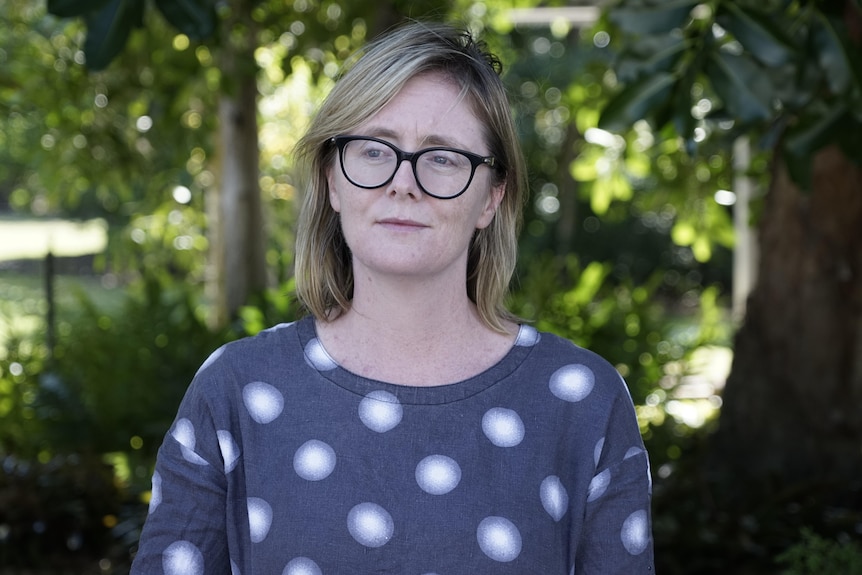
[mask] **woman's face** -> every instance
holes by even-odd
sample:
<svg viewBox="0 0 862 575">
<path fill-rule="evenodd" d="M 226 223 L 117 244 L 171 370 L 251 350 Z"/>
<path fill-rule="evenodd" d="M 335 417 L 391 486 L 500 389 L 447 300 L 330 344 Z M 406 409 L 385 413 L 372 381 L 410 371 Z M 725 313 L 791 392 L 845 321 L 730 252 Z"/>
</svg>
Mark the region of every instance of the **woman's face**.
<svg viewBox="0 0 862 575">
<path fill-rule="evenodd" d="M 329 196 L 333 209 L 339 213 L 344 236 L 352 252 L 355 278 L 378 274 L 425 279 L 445 278 L 465 283 L 468 247 L 474 230 L 490 225 L 504 192 L 504 184 L 495 182 L 493 169 L 485 165 L 478 166 L 467 190 L 453 199 L 440 199 L 427 195 L 419 188 L 409 161 L 401 162 L 390 183 L 375 189 L 360 188 L 346 179 L 337 156 L 328 170 Z M 440 74 L 424 74 L 409 80 L 393 100 L 349 135 L 378 137 L 406 152 L 414 152 L 428 147 L 445 146 L 484 156 L 489 154 L 482 126 L 466 100 L 459 97 L 459 88 Z"/>
</svg>

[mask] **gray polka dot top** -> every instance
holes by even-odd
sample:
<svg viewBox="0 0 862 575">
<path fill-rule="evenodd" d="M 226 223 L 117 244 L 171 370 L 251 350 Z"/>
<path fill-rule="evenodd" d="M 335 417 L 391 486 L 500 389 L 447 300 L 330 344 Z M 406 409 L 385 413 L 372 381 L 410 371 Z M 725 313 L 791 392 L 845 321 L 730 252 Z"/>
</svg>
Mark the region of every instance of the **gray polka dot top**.
<svg viewBox="0 0 862 575">
<path fill-rule="evenodd" d="M 148 515 L 132 570 L 132 575 L 297 575 L 394 574 L 405 575 L 506 574 L 652 574 L 649 466 L 628 391 L 620 376 L 605 360 L 558 337 L 523 326 L 510 353 L 487 371 L 457 384 L 429 387 L 402 386 L 361 378 L 340 367 L 321 346 L 310 317 L 224 346 L 211 355 L 198 371 L 158 454 Z"/>
</svg>

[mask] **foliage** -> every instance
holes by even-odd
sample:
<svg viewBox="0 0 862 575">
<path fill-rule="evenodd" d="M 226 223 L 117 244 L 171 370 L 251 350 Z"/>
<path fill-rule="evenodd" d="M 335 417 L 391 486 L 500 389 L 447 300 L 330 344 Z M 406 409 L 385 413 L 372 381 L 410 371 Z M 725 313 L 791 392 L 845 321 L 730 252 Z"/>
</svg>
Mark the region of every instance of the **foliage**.
<svg viewBox="0 0 862 575">
<path fill-rule="evenodd" d="M 121 562 L 136 541 L 143 518 L 141 497 L 147 494 L 155 453 L 173 419 L 180 400 L 196 370 L 208 354 L 234 335 L 209 330 L 200 314 L 198 287 L 182 282 L 149 277 L 127 291 L 126 300 L 107 308 L 82 291 L 76 293 L 75 310 L 60 314 L 57 345 L 52 356 L 38 332 L 6 332 L 0 357 L 0 414 L 4 422 L 0 432 L 0 551 L 3 565 L 42 566 L 92 560 L 108 554 Z"/>
<path fill-rule="evenodd" d="M 817 575 L 827 573 L 840 573 L 844 575 L 862 575 L 862 545 L 854 542 L 842 542 L 832 541 L 816 534 L 813 530 L 807 528 L 802 530 L 802 537 L 801 541 L 788 549 L 777 558 L 779 563 L 787 566 L 782 575 Z"/>
<path fill-rule="evenodd" d="M 142 27 L 147 2 L 143 0 L 47 0 L 48 12 L 59 17 L 84 16 L 87 27 L 87 34 L 84 49 L 88 66 L 92 70 L 102 70 L 122 51 L 133 29 Z M 217 19 L 215 2 L 209 1 L 172 2 L 165 0 L 154 0 L 156 6 L 165 19 L 183 33 L 195 40 L 200 40 L 212 35 L 215 31 Z"/>
<path fill-rule="evenodd" d="M 114 480 L 113 468 L 96 458 L 66 455 L 52 457 L 44 461 L 23 459 L 7 454 L 2 460 L 0 472 L 0 565 L 7 567 L 28 567 L 58 565 L 67 567 L 71 564 L 102 553 L 110 544 L 112 538 L 110 528 L 116 525 L 121 506 L 121 497 Z"/>
<path fill-rule="evenodd" d="M 690 309 L 671 312 L 655 293 L 661 282 L 661 273 L 657 273 L 648 281 L 639 285 L 613 279 L 611 262 L 593 262 L 583 266 L 574 255 L 563 259 L 546 256 L 533 262 L 512 300 L 512 307 L 516 312 L 533 319 L 538 329 L 555 333 L 597 353 L 612 363 L 628 383 L 637 411 L 642 433 L 650 451 L 652 463 L 656 468 L 679 459 L 683 446 L 705 421 L 694 424 L 672 415 L 668 405 L 681 403 L 673 393 L 680 376 L 689 372 L 693 352 L 705 345 L 726 345 L 729 339 L 727 320 L 711 299 L 713 292 L 706 290 L 703 300 L 690 302 Z M 688 401 L 687 409 L 698 409 L 701 402 L 707 405 L 705 420 L 709 421 L 718 412 L 709 398 Z"/>
<path fill-rule="evenodd" d="M 68 328 L 58 344 L 48 372 L 44 373 L 35 407 L 48 428 L 43 439 L 49 447 L 62 452 L 74 452 L 87 449 L 97 453 L 125 452 L 144 464 L 152 459 L 194 373 L 209 353 L 230 337 L 227 333 L 212 333 L 200 316 L 194 292 L 178 281 L 166 287 L 152 278 L 146 278 L 116 315 L 108 315 L 83 296 L 80 300 L 81 315 Z"/>
<path fill-rule="evenodd" d="M 862 520 L 862 490 L 859 486 L 803 483 L 787 484 L 776 482 L 755 486 L 742 482 L 738 476 L 727 476 L 711 456 L 709 430 L 703 430 L 678 443 L 683 452 L 675 462 L 654 471 L 653 526 L 656 549 L 656 571 L 669 575 L 703 575 L 784 573 L 788 575 L 854 573 L 841 568 L 858 560 L 860 537 L 858 526 Z M 822 567 L 810 571 L 801 569 L 815 565 Z M 792 570 L 786 573 L 778 565 Z"/>
<path fill-rule="evenodd" d="M 855 1 L 820 2 L 812 0 L 768 1 L 715 0 L 703 3 L 693 0 L 677 0 L 663 3 L 660 8 L 642 0 L 623 0 L 606 13 L 620 53 L 614 64 L 615 81 L 622 85 L 604 109 L 600 126 L 609 130 L 624 130 L 640 119 L 648 119 L 658 131 L 667 128 L 685 139 L 690 152 L 708 138 L 728 140 L 743 134 L 758 133 L 766 150 L 778 144 L 796 181 L 808 187 L 813 153 L 831 142 L 841 145 L 848 157 L 860 159 L 862 124 L 862 68 L 856 55 L 862 42 L 862 7 Z M 696 113 L 705 106 L 708 113 Z"/>
</svg>

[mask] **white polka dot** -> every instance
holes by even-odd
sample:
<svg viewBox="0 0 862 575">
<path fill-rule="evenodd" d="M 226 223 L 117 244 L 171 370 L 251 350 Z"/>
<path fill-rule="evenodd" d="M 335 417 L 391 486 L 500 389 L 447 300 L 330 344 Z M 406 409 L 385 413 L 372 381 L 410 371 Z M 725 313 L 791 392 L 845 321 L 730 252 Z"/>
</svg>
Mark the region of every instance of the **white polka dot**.
<svg viewBox="0 0 862 575">
<path fill-rule="evenodd" d="M 284 406 L 284 400 L 282 395 L 276 388 L 269 384 L 262 382 L 253 382 L 246 385 L 243 389 L 243 402 L 253 420 L 262 424 L 270 423 L 280 415 Z"/>
<path fill-rule="evenodd" d="M 185 418 L 177 420 L 171 433 L 172 437 L 181 445 L 189 449 L 193 450 L 196 444 L 195 434 L 193 425 L 189 419 Z"/>
<path fill-rule="evenodd" d="M 489 409 L 484 415 L 482 421 L 482 428 L 484 433 L 493 444 L 499 447 L 514 447 L 521 443 L 525 435 L 525 427 L 522 420 L 516 412 L 512 410 L 500 407 Z"/>
<path fill-rule="evenodd" d="M 206 461 L 194 451 L 196 440 L 194 427 L 190 420 L 186 418 L 182 418 L 177 420 L 171 433 L 173 438 L 180 444 L 180 449 L 184 459 L 189 462 L 196 465 L 209 465 Z"/>
<path fill-rule="evenodd" d="M 597 442 L 594 448 L 594 462 L 595 466 L 598 466 L 603 451 L 603 447 L 605 442 L 605 437 L 601 437 Z"/>
<path fill-rule="evenodd" d="M 324 479 L 330 475 L 334 469 L 336 464 L 336 455 L 332 447 L 324 442 L 314 439 L 305 442 L 296 452 L 293 461 L 294 469 L 299 476 L 309 481 L 318 481 Z"/>
<path fill-rule="evenodd" d="M 249 497 L 247 501 L 251 542 L 258 543 L 264 540 L 267 536 L 271 526 L 273 514 L 271 506 L 263 499 L 253 497 Z"/>
<path fill-rule="evenodd" d="M 647 548 L 649 541 L 649 537 L 648 520 L 646 511 L 641 510 L 633 513 L 624 521 L 621 533 L 621 540 L 626 550 L 632 555 L 637 555 L 643 552 Z"/>
<path fill-rule="evenodd" d="M 322 575 L 322 572 L 319 566 L 312 560 L 306 557 L 297 557 L 290 561 L 286 566 L 281 575 Z"/>
<path fill-rule="evenodd" d="M 391 393 L 381 390 L 376 390 L 366 395 L 359 404 L 359 416 L 364 425 L 375 432 L 382 433 L 389 431 L 399 424 L 403 416 L 403 409 L 397 398 Z"/>
<path fill-rule="evenodd" d="M 217 430 L 217 437 L 224 464 L 224 469 L 226 474 L 231 472 L 235 467 L 240 455 L 239 448 L 230 432 L 226 430 Z"/>
<path fill-rule="evenodd" d="M 569 499 L 568 494 L 559 477 L 552 475 L 545 478 L 542 482 L 540 488 L 540 498 L 544 509 L 555 521 L 559 521 L 565 514 L 568 508 Z"/>
<path fill-rule="evenodd" d="M 158 471 L 154 471 L 152 478 L 151 496 L 148 509 L 148 513 L 153 513 L 162 501 L 162 480 Z"/>
<path fill-rule="evenodd" d="M 584 365 L 580 364 L 571 364 L 560 368 L 551 376 L 549 386 L 552 393 L 557 397 L 565 401 L 572 402 L 579 402 L 588 396 L 594 387 L 595 381 L 595 376 L 591 369 Z"/>
<path fill-rule="evenodd" d="M 417 466 L 415 472 L 416 480 L 422 490 L 432 495 L 443 495 L 453 490 L 459 483 L 461 479 L 461 469 L 457 462 L 451 458 L 443 455 L 432 455 L 423 459 Z"/>
<path fill-rule="evenodd" d="M 390 514 L 382 507 L 374 503 L 367 502 L 356 505 L 348 514 L 348 530 L 355 540 L 363 546 L 375 548 L 385 545 L 392 537 L 394 530 L 394 523 Z"/>
<path fill-rule="evenodd" d="M 167 547 L 163 553 L 162 562 L 164 573 L 166 575 L 203 575 L 204 571 L 204 564 L 203 555 L 196 546 L 187 541 L 176 541 Z"/>
<path fill-rule="evenodd" d="M 516 526 L 510 521 L 502 517 L 491 516 L 482 520 L 477 530 L 477 540 L 482 551 L 490 558 L 499 562 L 510 562 L 517 558 L 521 552 L 522 542 L 521 536 Z"/>
<path fill-rule="evenodd" d="M 224 347 L 220 347 L 213 352 L 201 365 L 196 373 L 200 373 L 212 365 L 224 352 Z"/>
<path fill-rule="evenodd" d="M 520 328 L 514 346 L 530 347 L 536 345 L 540 339 L 540 335 L 538 331 L 531 326 L 523 325 Z"/>
<path fill-rule="evenodd" d="M 310 366 L 319 371 L 329 371 L 334 369 L 339 366 L 326 351 L 318 338 L 314 338 L 307 343 L 304 349 L 304 356 L 306 361 Z"/>
<path fill-rule="evenodd" d="M 632 447 L 627 450 L 627 451 L 624 456 L 624 460 L 629 458 L 634 457 L 642 453 L 644 450 L 640 448 L 636 447 Z"/>
<path fill-rule="evenodd" d="M 587 502 L 591 502 L 599 498 L 606 492 L 611 480 L 611 474 L 609 469 L 605 469 L 605 470 L 593 477 L 588 488 L 588 493 Z"/>
</svg>

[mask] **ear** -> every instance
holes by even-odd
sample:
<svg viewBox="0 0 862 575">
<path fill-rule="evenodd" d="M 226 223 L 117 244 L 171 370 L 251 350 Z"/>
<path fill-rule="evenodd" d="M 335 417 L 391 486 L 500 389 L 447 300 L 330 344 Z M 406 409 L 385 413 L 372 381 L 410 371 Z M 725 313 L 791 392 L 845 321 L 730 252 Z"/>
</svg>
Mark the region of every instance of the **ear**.
<svg viewBox="0 0 862 575">
<path fill-rule="evenodd" d="M 333 173 L 333 166 L 330 165 L 326 170 L 326 177 L 329 199 L 330 204 L 333 210 L 340 213 L 340 197 L 336 191 Z"/>
<path fill-rule="evenodd" d="M 505 194 L 506 184 L 504 180 L 498 184 L 491 187 L 485 205 L 476 225 L 476 229 L 482 229 L 488 227 L 491 223 L 502 200 Z"/>
</svg>

